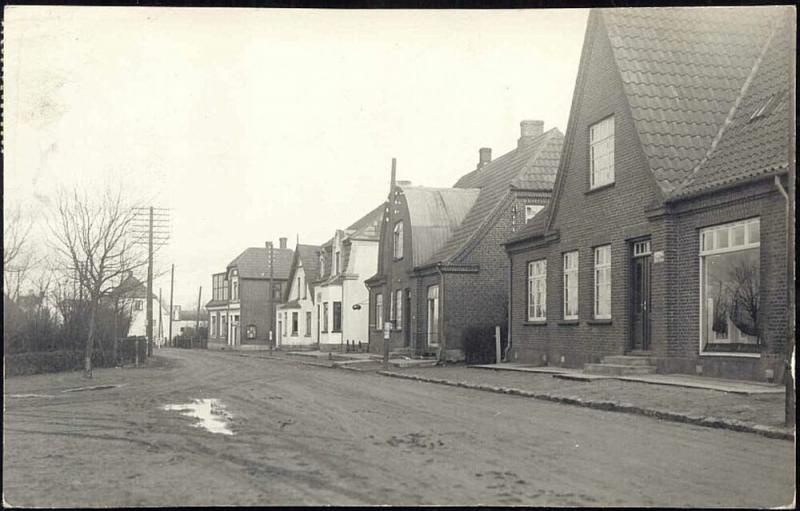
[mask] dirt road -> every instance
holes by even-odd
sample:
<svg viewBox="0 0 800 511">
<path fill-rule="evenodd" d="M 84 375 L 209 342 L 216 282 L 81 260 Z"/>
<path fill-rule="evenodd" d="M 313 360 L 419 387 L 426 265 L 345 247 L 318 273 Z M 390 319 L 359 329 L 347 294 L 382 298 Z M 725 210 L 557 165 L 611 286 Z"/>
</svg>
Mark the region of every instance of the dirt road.
<svg viewBox="0 0 800 511">
<path fill-rule="evenodd" d="M 650 418 L 572 407 L 529 399 L 303 365 L 289 361 L 260 358 L 255 354 L 164 349 L 143 369 L 100 369 L 89 384 L 76 373 L 6 379 L 4 426 L 3 483 L 5 502 L 16 506 L 110 506 L 402 504 L 577 506 L 776 506 L 791 503 L 795 472 L 794 443 L 747 434 L 662 422 Z M 186 403 L 195 398 L 218 398 L 232 415 L 232 435 L 215 434 L 193 426 L 194 420 L 161 408 L 165 405 Z M 88 384 L 122 386 L 93 391 L 61 392 Z"/>
</svg>

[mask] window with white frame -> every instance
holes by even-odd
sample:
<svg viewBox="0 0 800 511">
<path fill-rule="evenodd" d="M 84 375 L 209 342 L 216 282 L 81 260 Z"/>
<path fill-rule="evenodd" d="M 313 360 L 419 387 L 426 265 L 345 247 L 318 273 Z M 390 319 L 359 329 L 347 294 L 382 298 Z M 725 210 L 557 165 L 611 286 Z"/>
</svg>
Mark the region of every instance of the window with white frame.
<svg viewBox="0 0 800 511">
<path fill-rule="evenodd" d="M 401 259 L 403 256 L 403 222 L 401 221 L 396 223 L 394 228 L 393 235 L 393 255 L 394 259 Z"/>
<path fill-rule="evenodd" d="M 382 330 L 383 326 L 383 294 L 378 292 L 375 296 L 375 330 Z"/>
<path fill-rule="evenodd" d="M 611 116 L 589 127 L 590 153 L 590 188 L 595 188 L 615 182 L 614 181 L 614 117 Z"/>
<path fill-rule="evenodd" d="M 525 222 L 527 222 L 531 219 L 540 211 L 545 207 L 541 205 L 525 205 Z"/>
<path fill-rule="evenodd" d="M 611 319 L 611 245 L 606 245 L 594 248 L 594 318 L 599 319 Z"/>
<path fill-rule="evenodd" d="M 547 263 L 544 259 L 528 263 L 528 321 L 542 321 L 546 319 L 546 271 Z"/>
<path fill-rule="evenodd" d="M 563 310 L 563 316 L 565 320 L 578 319 L 578 262 L 579 258 L 578 251 L 563 253 L 563 293 L 564 297 Z"/>
<path fill-rule="evenodd" d="M 396 317 L 395 330 L 402 330 L 402 322 L 403 306 L 402 301 L 403 295 L 402 290 L 397 290 L 395 293 L 395 311 Z"/>
<path fill-rule="evenodd" d="M 701 307 L 701 352 L 745 353 L 758 351 L 759 338 L 760 244 L 760 219 L 755 218 L 706 228 L 700 231 Z"/>
</svg>

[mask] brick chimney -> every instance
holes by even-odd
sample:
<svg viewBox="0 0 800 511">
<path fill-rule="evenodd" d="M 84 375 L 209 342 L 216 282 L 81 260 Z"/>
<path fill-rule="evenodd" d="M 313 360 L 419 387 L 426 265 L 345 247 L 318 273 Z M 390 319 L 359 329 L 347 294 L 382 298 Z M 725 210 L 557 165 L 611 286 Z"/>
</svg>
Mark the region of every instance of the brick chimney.
<svg viewBox="0 0 800 511">
<path fill-rule="evenodd" d="M 539 120 L 524 120 L 520 123 L 521 129 L 521 135 L 518 141 L 518 148 L 526 147 L 536 138 L 543 134 L 544 121 Z"/>
<path fill-rule="evenodd" d="M 283 237 L 279 238 L 279 248 L 282 249 L 286 249 L 287 247 L 287 239 L 286 237 Z"/>
<path fill-rule="evenodd" d="M 491 148 L 484 147 L 479 149 L 479 161 L 476 168 L 480 169 L 491 161 Z"/>
</svg>

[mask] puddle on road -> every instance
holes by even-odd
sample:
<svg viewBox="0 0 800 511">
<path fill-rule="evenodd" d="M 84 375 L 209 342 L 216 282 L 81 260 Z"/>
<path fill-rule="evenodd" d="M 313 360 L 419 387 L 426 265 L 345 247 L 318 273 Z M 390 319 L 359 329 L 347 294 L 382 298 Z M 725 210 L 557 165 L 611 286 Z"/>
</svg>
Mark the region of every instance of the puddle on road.
<svg viewBox="0 0 800 511">
<path fill-rule="evenodd" d="M 40 394 L 28 393 L 25 393 L 21 394 L 10 394 L 6 397 L 13 398 L 52 398 L 55 396 Z"/>
<path fill-rule="evenodd" d="M 192 403 L 184 404 L 174 404 L 162 406 L 165 411 L 179 411 L 182 415 L 199 419 L 198 423 L 194 424 L 195 427 L 201 427 L 213 433 L 228 435 L 234 434 L 230 429 L 228 423 L 232 416 L 225 408 L 219 399 L 195 399 Z"/>
</svg>

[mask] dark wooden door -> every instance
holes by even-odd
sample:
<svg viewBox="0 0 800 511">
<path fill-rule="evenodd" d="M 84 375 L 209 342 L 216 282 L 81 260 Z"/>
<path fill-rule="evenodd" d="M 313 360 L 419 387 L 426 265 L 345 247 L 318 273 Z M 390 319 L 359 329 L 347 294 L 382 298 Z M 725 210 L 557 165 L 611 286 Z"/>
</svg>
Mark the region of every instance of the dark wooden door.
<svg viewBox="0 0 800 511">
<path fill-rule="evenodd" d="M 631 291 L 632 299 L 632 337 L 631 348 L 635 350 L 648 350 L 650 346 L 650 298 L 652 257 L 648 254 L 632 258 L 632 265 Z"/>
</svg>

